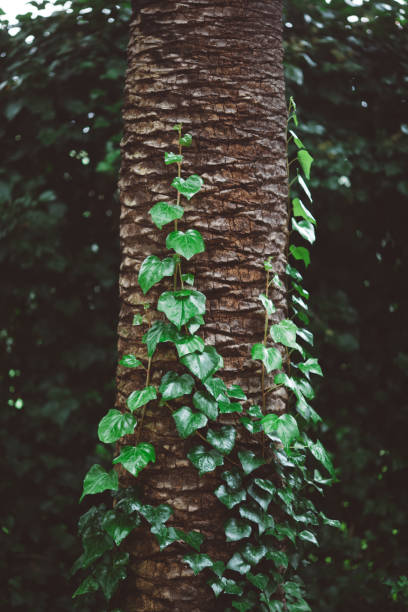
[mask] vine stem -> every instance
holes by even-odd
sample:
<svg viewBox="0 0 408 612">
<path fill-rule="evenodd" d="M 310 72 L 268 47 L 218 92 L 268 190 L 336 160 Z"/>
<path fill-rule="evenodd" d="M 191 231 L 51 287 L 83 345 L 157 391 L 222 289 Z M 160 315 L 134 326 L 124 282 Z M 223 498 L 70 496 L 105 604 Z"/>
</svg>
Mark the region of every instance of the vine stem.
<svg viewBox="0 0 408 612">
<path fill-rule="evenodd" d="M 143 428 L 143 424 L 146 410 L 147 403 L 143 406 L 140 424 L 138 428 L 138 432 L 137 436 L 136 445 L 138 445 L 141 436 L 141 432 Z M 151 367 L 152 361 L 152 357 L 149 357 L 146 375 L 146 378 L 145 387 L 148 387 L 150 382 Z"/>
<path fill-rule="evenodd" d="M 173 281 L 173 287 L 175 292 L 177 288 L 177 271 L 179 270 L 181 285 L 183 289 L 183 284 L 181 272 L 181 266 L 179 259 L 175 267 Z M 178 141 L 179 155 L 183 154 L 182 153 L 182 146 L 180 142 L 182 130 L 181 124 L 178 129 Z M 178 174 L 178 178 L 181 178 L 181 168 L 182 162 L 177 162 Z M 177 191 L 177 206 L 181 205 L 180 204 L 181 195 L 179 191 Z M 178 221 L 176 218 L 174 221 L 174 231 L 178 231 Z"/>
<path fill-rule="evenodd" d="M 265 367 L 262 361 L 261 382 L 262 404 L 262 411 L 265 415 L 266 407 L 265 381 Z M 268 330 L 268 313 L 266 309 L 265 310 L 264 333 L 263 339 L 263 343 L 266 347 L 267 334 Z M 267 299 L 268 297 L 269 285 L 269 281 L 270 271 L 266 269 L 266 274 L 265 293 Z M 265 455 L 265 433 L 263 430 L 262 435 L 262 459 Z"/>
</svg>

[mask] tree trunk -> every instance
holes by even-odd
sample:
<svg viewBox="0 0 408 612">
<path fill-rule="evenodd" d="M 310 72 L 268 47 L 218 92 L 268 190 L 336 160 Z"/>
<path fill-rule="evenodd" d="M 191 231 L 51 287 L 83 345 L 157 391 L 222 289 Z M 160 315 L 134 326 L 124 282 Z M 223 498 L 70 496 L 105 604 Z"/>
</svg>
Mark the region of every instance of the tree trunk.
<svg viewBox="0 0 408 612">
<path fill-rule="evenodd" d="M 265 279 L 263 260 L 272 255 L 274 270 L 284 282 L 287 238 L 286 109 L 281 40 L 281 0 L 157 0 L 139 0 L 131 24 L 126 85 L 120 185 L 122 262 L 120 280 L 119 354 L 147 355 L 141 338 L 148 326 L 132 326 L 133 314 L 140 313 L 153 320 L 159 318 L 155 309 L 159 292 L 155 287 L 144 297 L 136 281 L 140 264 L 149 253 L 164 257 L 166 228 L 160 232 L 151 222 L 148 211 L 158 200 L 174 201 L 175 190 L 170 186 L 175 166 L 164 166 L 164 151 L 176 151 L 177 134 L 171 128 L 177 122 L 193 135 L 193 145 L 184 151 L 183 175 L 198 174 L 204 178 L 204 189 L 189 202 L 179 229 L 194 228 L 202 232 L 207 250 L 183 265 L 183 271 L 196 273 L 196 288 L 207 295 L 207 310 L 204 340 L 216 346 L 226 365 L 222 376 L 227 383 L 239 383 L 251 399 L 259 400 L 260 378 L 257 366 L 250 359 L 250 346 L 263 340 L 264 314 L 257 296 L 264 291 Z M 139 441 L 153 443 L 158 460 L 138 477 L 147 504 L 169 503 L 175 510 L 170 524 L 187 530 L 198 529 L 207 537 L 202 550 L 217 558 L 230 558 L 223 531 L 224 507 L 213 494 L 219 476 L 214 472 L 200 477 L 185 455 L 196 440 L 181 441 L 168 408 L 149 405 Z M 181 557 L 188 552 L 182 544 L 173 544 L 161 552 L 149 532 L 139 530 L 127 546 L 132 556 L 128 576 L 120 592 L 121 606 L 127 612 L 161 611 L 194 612 L 226 609 L 221 598 L 216 601 L 203 572 L 195 578 Z M 119 368 L 117 382 L 119 407 L 124 407 L 130 391 L 144 387 L 145 379 L 138 371 Z M 152 366 L 153 385 L 158 383 L 165 365 L 177 370 L 169 348 L 160 348 Z M 286 315 L 286 292 L 273 288 L 272 297 L 276 307 L 276 321 Z M 285 406 L 285 395 L 271 394 L 268 410 L 281 411 Z M 121 474 L 122 485 L 135 484 L 129 475 Z M 134 436 L 127 436 L 126 444 L 133 444 L 139 435 L 137 429 Z M 153 304 L 151 309 L 144 311 L 145 302 Z"/>
</svg>

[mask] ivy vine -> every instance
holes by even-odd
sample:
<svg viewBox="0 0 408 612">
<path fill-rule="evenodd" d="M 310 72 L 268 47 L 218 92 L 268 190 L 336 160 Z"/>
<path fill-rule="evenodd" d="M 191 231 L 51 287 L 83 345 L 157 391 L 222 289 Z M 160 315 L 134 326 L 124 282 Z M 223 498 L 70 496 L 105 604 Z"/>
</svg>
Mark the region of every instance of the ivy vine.
<svg viewBox="0 0 408 612">
<path fill-rule="evenodd" d="M 156 458 L 154 446 L 142 441 L 145 412 L 149 402 L 158 401 L 170 410 L 181 439 L 199 438 L 186 455 L 201 475 L 218 469 L 222 482 L 213 493 L 229 512 L 224 528 L 226 542 L 236 543 L 236 548 L 227 563 L 200 552 L 205 537 L 197 531 L 186 532 L 166 524 L 173 511 L 168 504 L 146 505 L 133 488 L 119 489 L 117 472 L 94 464 L 85 476 L 82 496 L 112 490 L 116 500 L 114 508 L 99 505 L 88 510 L 78 522 L 84 550 L 72 569 L 89 571 L 72 597 L 99 590 L 110 600 L 120 581 L 124 579 L 129 555 L 120 549 L 121 543 L 133 530 L 146 523 L 162 549 L 177 541 L 183 542 L 192 550 L 183 557 L 195 575 L 204 570 L 215 597 L 225 593 L 230 605 L 226 610 L 249 610 L 302 612 L 311 610 L 304 598 L 304 588 L 295 571 L 304 556 L 304 546 L 319 544 L 316 533 L 319 523 L 339 527 L 339 522 L 328 518 L 316 509 L 310 498 L 310 490 L 324 491 L 321 486 L 331 484 L 335 478 L 333 464 L 322 443 L 311 439 L 307 432 L 322 420 L 310 404 L 314 396 L 311 376 L 323 376 L 318 360 L 310 354 L 314 335 L 307 329 L 309 292 L 302 286 L 302 275 L 294 264 L 310 265 L 310 253 L 304 243 L 314 243 L 316 221 L 309 209 L 312 199 L 308 183 L 313 159 L 294 131 L 298 125 L 295 101 L 291 98 L 289 104 L 287 138 L 287 168 L 290 193 L 288 202 L 291 230 L 302 242 L 298 245 L 288 242 L 288 263 L 284 279 L 275 274 L 271 257 L 264 261 L 265 285 L 259 299 L 264 310 L 264 333 L 251 348 L 252 360 L 259 362 L 261 404 L 249 406 L 244 390 L 238 385 L 227 386 L 216 374 L 223 366 L 223 359 L 214 346 L 207 345 L 197 332 L 204 323 L 206 296 L 195 287 L 194 275 L 183 270 L 183 262 L 206 250 L 201 233 L 192 228 L 179 230 L 178 221 L 185 218 L 185 209 L 181 204 L 182 196 L 189 201 L 203 186 L 203 179 L 195 174 L 182 179 L 183 148 L 191 146 L 193 136 L 183 133 L 181 124 L 176 125 L 178 153 L 165 153 L 164 164 L 176 164 L 178 171 L 172 183 L 177 193 L 176 203 L 158 202 L 149 211 L 151 220 L 159 230 L 171 223 L 173 228 L 164 241 L 170 254 L 162 260 L 154 255 L 147 256 L 140 268 L 138 282 L 144 294 L 165 278 L 171 287 L 161 293 L 156 307 L 167 319 L 154 321 L 142 339 L 146 347 L 146 359 L 124 354 L 119 363 L 126 368 L 145 368 L 145 387 L 129 394 L 125 413 L 112 408 L 101 420 L 98 429 L 99 440 L 107 444 L 115 443 L 124 435 L 136 433 L 135 446 L 123 446 L 112 464 L 120 464 L 135 477 Z M 186 373 L 164 372 L 158 387 L 150 382 L 156 347 L 164 342 L 172 344 Z M 292 317 L 270 324 L 275 308 L 270 296 L 271 285 L 286 286 Z M 288 409 L 283 415 L 267 411 L 267 395 L 281 385 L 291 394 Z M 240 427 L 260 442 L 256 453 L 238 443 Z M 231 425 L 221 424 L 219 416 L 232 413 Z M 273 373 L 273 386 L 266 387 L 267 375 Z M 141 324 L 141 315 L 135 315 L 134 324 Z"/>
</svg>

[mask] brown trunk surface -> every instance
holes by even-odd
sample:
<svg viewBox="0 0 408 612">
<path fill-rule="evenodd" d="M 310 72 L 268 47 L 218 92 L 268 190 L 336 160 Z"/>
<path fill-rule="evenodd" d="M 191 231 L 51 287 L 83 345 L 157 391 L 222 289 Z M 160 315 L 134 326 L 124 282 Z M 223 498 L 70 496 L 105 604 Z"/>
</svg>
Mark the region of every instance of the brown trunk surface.
<svg viewBox="0 0 408 612">
<path fill-rule="evenodd" d="M 118 331 L 120 355 L 130 353 L 145 358 L 146 348 L 140 340 L 148 325 L 132 326 L 133 314 L 144 313 L 143 303 L 153 304 L 147 315 L 152 320 L 159 318 L 155 308 L 159 292 L 170 289 L 171 279 L 165 280 L 144 297 L 136 281 L 141 261 L 149 254 L 168 255 L 164 245 L 166 236 L 173 228 L 169 225 L 158 231 L 150 220 L 148 209 L 159 200 L 175 201 L 176 190 L 169 186 L 176 173 L 176 165 L 164 166 L 164 151 L 176 151 L 177 134 L 171 128 L 178 121 L 193 135 L 193 145 L 184 151 L 183 177 L 195 173 L 204 177 L 204 189 L 189 202 L 182 198 L 186 211 L 178 229 L 196 228 L 204 235 L 206 252 L 183 264 L 183 271 L 196 273 L 195 287 L 207 295 L 206 325 L 199 331 L 207 343 L 214 344 L 225 361 L 224 381 L 240 384 L 251 398 L 259 401 L 260 373 L 250 358 L 250 345 L 262 341 L 264 318 L 258 295 L 264 291 L 265 277 L 262 261 L 271 254 L 275 271 L 283 280 L 287 241 L 286 110 L 281 41 L 281 0 L 183 0 L 138 1 L 131 24 L 124 108 L 124 132 L 120 183 L 122 264 L 120 278 L 121 306 Z M 200 477 L 185 455 L 191 447 L 201 441 L 196 437 L 181 442 L 168 409 L 149 403 L 140 440 L 154 444 L 158 460 L 138 477 L 147 504 L 169 503 L 175 510 L 169 523 L 187 530 L 198 529 L 207 537 L 201 550 L 216 558 L 229 559 L 231 549 L 224 537 L 225 507 L 212 495 L 219 476 L 213 473 Z M 121 608 L 129 612 L 161 611 L 196 612 L 226 609 L 221 597 L 217 602 L 206 582 L 206 571 L 195 577 L 181 557 L 191 551 L 177 542 L 161 552 L 148 530 L 138 530 L 126 548 L 132 555 L 127 579 L 120 591 Z M 131 391 L 144 387 L 146 378 L 138 371 L 118 367 L 118 406 L 123 408 Z M 163 370 L 179 369 L 167 344 L 161 344 L 153 362 L 152 385 L 160 382 Z M 276 306 L 276 321 L 286 314 L 286 294 L 272 287 L 272 298 Z M 285 406 L 285 395 L 271 394 L 268 410 L 282 411 Z M 134 479 L 121 472 L 122 485 L 134 484 Z M 124 441 L 135 444 L 139 432 Z"/>
</svg>

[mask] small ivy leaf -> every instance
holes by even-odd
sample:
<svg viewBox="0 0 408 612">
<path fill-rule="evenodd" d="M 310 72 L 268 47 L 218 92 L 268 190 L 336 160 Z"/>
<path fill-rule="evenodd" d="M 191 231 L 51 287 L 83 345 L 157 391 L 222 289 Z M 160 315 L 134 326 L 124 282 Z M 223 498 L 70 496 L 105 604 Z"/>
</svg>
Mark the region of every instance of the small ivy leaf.
<svg viewBox="0 0 408 612">
<path fill-rule="evenodd" d="M 200 533 L 195 531 L 185 532 L 179 529 L 175 529 L 180 539 L 193 548 L 199 552 L 202 544 L 204 540 L 204 536 Z"/>
<path fill-rule="evenodd" d="M 205 568 L 213 566 L 213 562 L 207 554 L 197 553 L 199 554 L 193 554 L 184 556 L 183 559 L 190 567 L 193 571 L 195 576 Z"/>
<path fill-rule="evenodd" d="M 222 465 L 224 460 L 222 456 L 215 450 L 207 450 L 201 445 L 195 447 L 188 453 L 188 457 L 192 463 L 199 471 L 200 476 L 205 473 L 215 470 L 217 466 Z"/>
<path fill-rule="evenodd" d="M 184 406 L 173 413 L 173 418 L 176 424 L 177 430 L 181 437 L 181 438 L 185 439 L 207 424 L 207 418 L 204 414 L 200 413 L 193 413 L 189 407 Z"/>
<path fill-rule="evenodd" d="M 297 260 L 302 260 L 304 263 L 306 268 L 309 266 L 310 262 L 310 255 L 309 250 L 303 247 L 297 247 L 291 244 L 289 250 L 293 257 Z"/>
<path fill-rule="evenodd" d="M 203 185 L 203 180 L 200 176 L 196 175 L 192 175 L 186 179 L 175 177 L 171 184 L 172 186 L 176 188 L 179 193 L 183 195 L 189 200 L 198 192 L 199 192 Z"/>
<path fill-rule="evenodd" d="M 257 565 L 265 556 L 267 552 L 267 548 L 262 544 L 258 546 L 254 546 L 253 544 L 247 543 L 239 550 L 244 559 L 248 561 L 252 565 Z"/>
<path fill-rule="evenodd" d="M 129 558 L 129 553 L 126 553 L 116 550 L 111 553 L 103 557 L 93 570 L 93 574 L 100 586 L 107 600 L 111 599 L 113 594 L 116 590 L 120 580 L 126 579 L 126 569 Z"/>
<path fill-rule="evenodd" d="M 137 326 L 141 325 L 143 323 L 143 319 L 142 315 L 138 314 L 136 314 L 133 316 L 132 325 Z"/>
<path fill-rule="evenodd" d="M 335 475 L 334 466 L 326 450 L 322 444 L 318 439 L 316 443 L 314 443 L 309 439 L 307 437 L 307 443 L 308 447 L 313 455 L 327 470 L 333 478 Z"/>
<path fill-rule="evenodd" d="M 204 294 L 198 291 L 192 290 L 182 290 L 178 291 L 170 291 L 162 293 L 158 301 L 157 309 L 165 314 L 169 321 L 173 323 L 179 330 L 185 324 L 193 317 L 197 315 L 203 315 L 205 311 L 206 298 Z"/>
<path fill-rule="evenodd" d="M 313 201 L 312 198 L 310 191 L 303 178 L 299 173 L 297 176 L 299 184 L 300 184 L 303 190 L 307 196 L 311 203 Z"/>
<path fill-rule="evenodd" d="M 268 259 L 264 261 L 264 267 L 265 271 L 273 271 L 272 258 L 270 257 L 268 257 Z"/>
<path fill-rule="evenodd" d="M 266 555 L 266 559 L 269 560 L 273 561 L 275 565 L 279 568 L 282 567 L 286 569 L 288 566 L 289 560 L 287 556 L 284 551 L 280 550 L 269 549 Z"/>
<path fill-rule="evenodd" d="M 248 475 L 253 471 L 265 464 L 265 460 L 256 456 L 254 452 L 247 450 L 249 451 L 242 451 L 238 452 L 238 456 L 245 474 Z"/>
<path fill-rule="evenodd" d="M 257 588 L 262 591 L 265 591 L 268 585 L 269 579 L 265 574 L 259 573 L 255 575 L 249 572 L 247 575 L 247 580 Z"/>
<path fill-rule="evenodd" d="M 301 217 L 305 220 L 315 225 L 316 225 L 316 220 L 310 212 L 305 206 L 299 198 L 295 198 L 292 200 L 293 214 L 294 216 Z"/>
<path fill-rule="evenodd" d="M 270 493 L 257 487 L 252 483 L 247 489 L 249 494 L 261 507 L 265 511 L 267 511 L 269 505 L 274 495 Z"/>
<path fill-rule="evenodd" d="M 177 329 L 173 324 L 158 320 L 153 322 L 153 323 L 147 332 L 143 335 L 142 340 L 147 346 L 148 357 L 152 357 L 156 349 L 159 342 L 164 342 L 168 341 L 177 342 L 179 337 Z"/>
<path fill-rule="evenodd" d="M 180 131 L 182 128 L 182 124 L 180 123 L 175 124 L 172 128 L 172 129 L 176 131 Z"/>
<path fill-rule="evenodd" d="M 136 446 L 122 446 L 120 455 L 113 460 L 112 464 L 122 464 L 125 469 L 135 477 L 147 466 L 149 462 L 155 462 L 156 459 L 154 447 L 148 443 L 140 443 Z"/>
<path fill-rule="evenodd" d="M 289 264 L 287 264 L 286 269 L 286 274 L 292 277 L 295 281 L 300 282 L 304 279 L 303 278 L 299 271 L 297 270 Z"/>
<path fill-rule="evenodd" d="M 194 285 L 194 278 L 195 280 L 194 274 L 190 273 L 185 273 L 187 274 L 182 274 L 182 278 L 183 282 L 188 284 L 190 285 Z"/>
<path fill-rule="evenodd" d="M 276 487 L 270 480 L 257 478 L 255 480 L 254 478 L 254 483 L 259 487 L 263 489 L 268 492 L 272 497 L 276 492 L 277 488 Z"/>
<path fill-rule="evenodd" d="M 250 537 L 252 530 L 251 526 L 245 521 L 236 518 L 232 518 L 227 520 L 224 527 L 225 527 L 226 541 L 229 542 L 239 541 L 239 540 Z"/>
<path fill-rule="evenodd" d="M 312 244 L 314 243 L 316 238 L 315 234 L 315 230 L 313 224 L 306 220 L 296 221 L 296 219 L 292 217 L 292 229 L 300 234 L 302 238 L 303 238 L 307 241 Z"/>
<path fill-rule="evenodd" d="M 249 598 L 245 598 L 245 599 L 240 598 L 238 601 L 233 601 L 232 603 L 232 607 L 236 609 L 240 612 L 246 612 L 254 608 L 255 602 L 250 600 Z"/>
<path fill-rule="evenodd" d="M 221 561 L 215 561 L 212 566 L 211 569 L 218 577 L 219 578 L 221 578 L 222 577 L 225 570 L 225 563 Z"/>
<path fill-rule="evenodd" d="M 233 426 L 224 425 L 220 427 L 219 431 L 214 431 L 209 429 L 207 433 L 207 441 L 217 450 L 222 454 L 228 455 L 233 449 L 235 444 L 236 436 L 236 432 Z"/>
<path fill-rule="evenodd" d="M 304 530 L 299 533 L 299 539 L 304 540 L 302 541 L 307 541 L 316 545 L 316 546 L 320 546 L 316 537 L 311 531 L 307 530 Z"/>
<path fill-rule="evenodd" d="M 342 525 L 340 521 L 338 520 L 333 519 L 329 519 L 324 513 L 320 511 L 319 514 L 321 518 L 324 525 L 328 525 L 328 526 L 336 528 L 341 529 Z"/>
<path fill-rule="evenodd" d="M 228 470 L 222 473 L 221 476 L 226 483 L 230 489 L 237 490 L 241 488 L 242 484 L 242 476 L 239 470 L 234 467 L 232 470 Z"/>
<path fill-rule="evenodd" d="M 308 306 L 306 302 L 301 298 L 299 296 L 293 295 L 292 297 L 292 301 L 294 305 L 303 309 L 306 311 L 308 310 Z M 308 319 L 307 315 L 304 313 L 299 313 L 300 314 Z M 298 313 L 297 309 L 295 314 L 297 314 Z M 307 319 L 306 324 L 308 324 L 308 320 Z"/>
<path fill-rule="evenodd" d="M 107 551 L 113 548 L 114 544 L 113 540 L 102 527 L 102 521 L 105 514 L 105 507 L 103 504 L 97 507 L 94 506 L 84 514 L 82 515 L 78 524 L 78 529 L 82 539 L 82 543 L 84 552 L 77 560 L 72 570 L 72 574 L 76 573 L 81 568 L 86 568 L 90 566 Z"/>
<path fill-rule="evenodd" d="M 164 524 L 170 517 L 173 513 L 173 509 L 167 504 L 161 504 L 155 507 L 147 504 L 140 507 L 140 512 L 147 522 L 154 527 L 158 527 Z"/>
<path fill-rule="evenodd" d="M 323 373 L 317 359 L 315 358 L 309 358 L 309 359 L 302 363 L 297 364 L 297 366 L 301 372 L 305 374 L 307 376 L 312 373 L 318 375 L 323 376 Z"/>
<path fill-rule="evenodd" d="M 258 297 L 267 313 L 269 315 L 273 314 L 276 310 L 276 309 L 271 299 L 270 299 L 264 294 L 260 294 Z"/>
<path fill-rule="evenodd" d="M 192 336 L 198 330 L 200 326 L 204 325 L 204 320 L 202 316 L 201 315 L 197 315 L 193 317 L 188 321 L 187 326 L 188 331 Z"/>
<path fill-rule="evenodd" d="M 79 501 L 81 502 L 84 497 L 89 494 L 96 494 L 108 490 L 118 490 L 118 474 L 113 470 L 109 472 L 105 471 L 99 464 L 94 464 L 89 470 L 84 478 L 83 487 L 83 491 Z"/>
<path fill-rule="evenodd" d="M 295 282 L 292 281 L 292 287 L 304 298 L 308 300 L 310 296 L 310 293 L 300 285 Z"/>
<path fill-rule="evenodd" d="M 206 388 L 217 401 L 229 401 L 228 396 L 228 390 L 225 384 L 222 379 L 216 377 L 216 378 L 211 377 L 205 381 L 204 385 Z"/>
<path fill-rule="evenodd" d="M 205 246 L 203 238 L 199 231 L 193 229 L 189 229 L 185 232 L 181 231 L 174 231 L 169 234 L 166 239 L 166 247 L 169 249 L 173 249 L 177 254 L 182 255 L 185 259 L 190 260 L 194 255 L 205 251 Z"/>
<path fill-rule="evenodd" d="M 179 139 L 179 144 L 182 146 L 190 146 L 192 143 L 192 138 L 191 134 L 187 133 Z"/>
<path fill-rule="evenodd" d="M 109 510 L 105 515 L 102 521 L 102 525 L 105 530 L 112 538 L 118 547 L 124 539 L 128 536 L 130 532 L 140 524 L 140 519 L 137 517 L 129 517 L 121 513 L 118 513 L 114 510 Z"/>
<path fill-rule="evenodd" d="M 100 587 L 99 588 L 99 583 L 94 579 L 92 575 L 89 575 L 80 585 L 76 590 L 73 595 L 72 597 L 73 599 L 80 595 L 82 595 L 88 593 L 97 591 Z"/>
<path fill-rule="evenodd" d="M 280 353 L 278 349 L 274 348 L 268 348 L 263 344 L 257 343 L 252 346 L 251 353 L 252 359 L 260 360 L 264 365 L 267 372 L 269 373 L 273 370 L 282 368 L 282 358 Z"/>
<path fill-rule="evenodd" d="M 218 404 L 219 410 L 221 414 L 233 413 L 236 412 L 242 412 L 242 407 L 239 403 L 235 402 L 230 402 L 229 400 L 227 401 L 219 401 Z"/>
<path fill-rule="evenodd" d="M 237 551 L 231 558 L 228 562 L 226 568 L 230 570 L 234 571 L 242 575 L 247 573 L 251 568 L 251 567 L 243 558 Z"/>
<path fill-rule="evenodd" d="M 290 133 L 293 138 L 294 143 L 296 144 L 297 148 L 302 149 L 304 149 L 304 146 L 302 142 L 297 136 L 295 132 L 291 130 L 289 130 Z"/>
<path fill-rule="evenodd" d="M 184 212 L 184 208 L 178 205 L 174 205 L 167 202 L 157 202 L 149 211 L 153 222 L 160 230 L 165 225 L 175 220 L 183 217 Z"/>
<path fill-rule="evenodd" d="M 242 388 L 238 385 L 232 385 L 228 388 L 227 392 L 228 396 L 236 399 L 243 400 L 247 400 L 247 397 L 244 392 Z"/>
<path fill-rule="evenodd" d="M 135 368 L 143 364 L 140 360 L 135 357 L 135 355 L 129 354 L 130 355 L 125 355 L 120 359 L 119 364 L 130 368 Z"/>
<path fill-rule="evenodd" d="M 255 523 L 258 527 L 259 535 L 261 535 L 267 530 L 273 530 L 275 524 L 272 516 L 264 511 L 255 503 L 251 502 L 251 503 L 241 505 L 239 508 L 239 512 L 242 517 L 251 521 Z"/>
<path fill-rule="evenodd" d="M 248 413 L 251 417 L 256 418 L 262 418 L 263 416 L 262 410 L 260 406 L 258 405 L 253 405 L 248 409 Z"/>
<path fill-rule="evenodd" d="M 202 382 L 204 382 L 218 370 L 223 367 L 223 360 L 216 350 L 213 346 L 208 346 L 200 353 L 192 353 L 181 357 L 180 361 Z"/>
<path fill-rule="evenodd" d="M 279 289 L 284 289 L 284 285 L 281 281 L 278 275 L 276 273 L 273 277 L 272 282 L 276 288 L 277 287 Z"/>
<path fill-rule="evenodd" d="M 217 580 L 213 579 L 206 582 L 209 584 L 213 591 L 216 598 L 224 591 L 228 594 L 242 595 L 243 591 L 242 587 L 237 584 L 235 580 L 229 579 L 223 577 Z"/>
<path fill-rule="evenodd" d="M 307 179 L 310 179 L 310 172 L 311 166 L 314 160 L 314 158 L 309 154 L 307 150 L 303 149 L 304 150 L 299 150 L 297 154 L 297 158 Z"/>
<path fill-rule="evenodd" d="M 307 421 L 312 421 L 315 425 L 322 420 L 320 416 L 306 401 L 303 397 L 300 397 L 296 403 L 296 408 L 298 413 Z"/>
<path fill-rule="evenodd" d="M 165 164 L 168 165 L 174 163 L 182 163 L 183 159 L 183 155 L 177 154 L 170 152 L 165 152 L 164 157 Z"/>
<path fill-rule="evenodd" d="M 133 412 L 141 407 L 145 405 L 152 400 L 157 398 L 156 388 L 152 386 L 149 386 L 141 390 L 137 390 L 132 392 L 129 396 L 127 400 L 127 405 L 130 411 Z"/>
<path fill-rule="evenodd" d="M 163 524 L 152 525 L 150 532 L 154 534 L 159 545 L 160 551 L 164 550 L 168 546 L 180 539 L 181 539 L 178 532 L 181 531 L 171 527 L 167 527 Z"/>
<path fill-rule="evenodd" d="M 297 348 L 296 335 L 298 329 L 295 323 L 289 319 L 283 319 L 278 323 L 271 326 L 270 330 L 270 334 L 275 343 L 279 343 L 291 348 Z"/>
<path fill-rule="evenodd" d="M 115 409 L 110 409 L 106 415 L 101 420 L 98 427 L 98 436 L 100 441 L 104 443 L 111 443 L 115 442 L 125 435 L 132 434 L 137 424 L 136 418 L 132 415 L 127 413 L 123 413 Z"/>
<path fill-rule="evenodd" d="M 281 441 L 285 448 L 289 447 L 293 441 L 299 438 L 300 434 L 296 420 L 291 414 L 284 414 L 278 417 L 276 414 L 269 414 L 262 418 L 262 422 L 265 433 L 270 434 L 276 433 L 276 434 Z"/>
<path fill-rule="evenodd" d="M 188 374 L 179 375 L 175 372 L 169 371 L 162 377 L 159 389 L 163 400 L 168 400 L 175 399 L 184 395 L 190 394 L 194 385 L 194 379 Z"/>
<path fill-rule="evenodd" d="M 295 546 L 296 542 L 296 530 L 291 527 L 288 525 L 282 525 L 277 523 L 275 526 L 275 532 L 273 535 L 280 541 L 285 540 L 283 539 L 288 538 Z"/>
<path fill-rule="evenodd" d="M 222 503 L 229 509 L 231 509 L 239 503 L 246 499 L 246 493 L 244 490 L 232 491 L 228 486 L 224 485 L 220 485 L 214 492 L 215 495 L 219 500 Z"/>
<path fill-rule="evenodd" d="M 205 415 L 210 419 L 216 421 L 218 417 L 218 406 L 216 401 L 211 399 L 209 394 L 198 391 L 193 395 L 193 401 L 194 407 Z"/>
<path fill-rule="evenodd" d="M 262 426 L 260 422 L 261 421 L 255 421 L 249 417 L 241 417 L 240 419 L 240 423 L 253 435 L 262 431 Z"/>
<path fill-rule="evenodd" d="M 138 277 L 138 282 L 144 294 L 146 294 L 153 285 L 161 281 L 165 277 L 171 276 L 174 274 L 175 264 L 174 258 L 170 257 L 160 260 L 156 255 L 149 255 L 143 262 L 140 269 Z"/>
<path fill-rule="evenodd" d="M 203 352 L 205 347 L 204 340 L 198 336 L 193 335 L 191 336 L 180 336 L 175 343 L 179 358 L 180 357 L 195 352 Z"/>
</svg>

